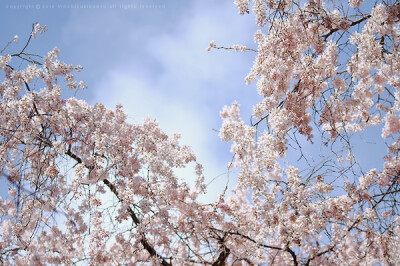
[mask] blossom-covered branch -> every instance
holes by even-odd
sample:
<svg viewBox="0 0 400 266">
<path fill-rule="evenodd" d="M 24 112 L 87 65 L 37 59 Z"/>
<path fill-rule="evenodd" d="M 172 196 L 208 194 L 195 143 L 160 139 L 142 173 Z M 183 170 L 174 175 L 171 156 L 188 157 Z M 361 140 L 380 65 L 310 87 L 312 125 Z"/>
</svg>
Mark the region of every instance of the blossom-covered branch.
<svg viewBox="0 0 400 266">
<path fill-rule="evenodd" d="M 234 0 L 241 15 L 253 13 L 260 28 L 253 36 L 258 49 L 248 48 L 244 45 L 218 46 L 211 41 L 207 50 L 216 49 L 250 52 L 256 58 L 244 82 L 256 84 L 261 100 L 253 106 L 254 123 L 246 124 L 240 115 L 240 104 L 235 102 L 221 110 L 222 125 L 218 135 L 222 140 L 231 143 L 232 161 L 228 167 L 237 169 L 237 183 L 231 194 L 223 189 L 216 202 L 204 203 L 198 197 L 206 192 L 202 167 L 189 146 L 180 145 L 180 134 L 167 135 L 152 118 L 146 118 L 141 124 L 128 124 L 122 105 L 112 110 L 99 103 L 91 105 L 74 97 L 62 97 L 63 89 L 78 90 L 86 88 L 84 83 L 75 80 L 75 73 L 83 68 L 58 61 L 59 50 L 55 48 L 43 57 L 27 52 L 30 42 L 46 29 L 35 23 L 31 35 L 19 53 L 7 54 L 9 47 L 17 38 L 5 45 L 0 54 L 0 161 L 1 183 L 9 186 L 8 194 L 0 199 L 0 263 L 6 265 L 79 264 L 104 265 L 140 264 L 155 265 L 331 265 L 366 264 L 397 265 L 400 261 L 400 221 L 398 208 L 400 165 L 400 70 L 399 31 L 400 5 L 395 1 L 376 1 L 372 4 L 358 0 L 345 2 L 314 0 L 305 1 L 285 0 Z M 363 163 L 354 146 L 354 135 L 364 136 L 367 128 L 381 129 L 381 136 L 387 144 L 387 154 L 373 165 Z M 177 176 L 177 169 L 194 165 L 195 184 L 190 187 L 186 181 L 187 176 Z"/>
</svg>

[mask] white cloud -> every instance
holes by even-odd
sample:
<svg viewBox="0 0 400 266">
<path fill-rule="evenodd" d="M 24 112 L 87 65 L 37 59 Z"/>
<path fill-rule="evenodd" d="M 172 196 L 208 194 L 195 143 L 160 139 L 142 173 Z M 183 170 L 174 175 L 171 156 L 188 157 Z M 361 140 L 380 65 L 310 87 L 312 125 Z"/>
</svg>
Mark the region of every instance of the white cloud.
<svg viewBox="0 0 400 266">
<path fill-rule="evenodd" d="M 213 114 L 190 103 L 182 102 L 180 98 L 168 93 L 168 91 L 161 92 L 152 89 L 151 85 L 145 80 L 118 72 L 112 72 L 104 79 L 109 81 L 98 88 L 99 100 L 112 109 L 117 104 L 122 104 L 129 117 L 128 121 L 134 123 L 140 123 L 147 116 L 157 119 L 162 129 L 170 134 L 177 132 L 182 135 L 182 143 L 191 146 L 195 152 L 199 161 L 204 164 L 206 176 L 213 178 L 226 172 L 225 164 L 218 159 L 218 154 L 213 153 L 209 148 L 216 139 L 217 133 L 212 130 L 209 126 L 208 120 Z M 178 173 L 193 177 L 194 169 L 189 169 Z M 212 188 L 213 195 L 217 192 Z M 190 179 L 188 183 L 194 182 Z"/>
<path fill-rule="evenodd" d="M 244 23 L 240 20 L 230 19 L 237 14 L 226 14 L 225 5 L 218 6 L 201 10 L 199 6 L 193 6 L 196 12 L 192 10 L 177 23 L 173 31 L 157 35 L 149 34 L 140 40 L 140 47 L 133 46 L 124 65 L 117 65 L 108 71 L 94 86 L 96 91 L 95 100 L 101 102 L 112 108 L 119 103 L 123 105 L 126 112 L 136 122 L 140 122 L 145 116 L 149 115 L 159 121 L 161 128 L 170 133 L 176 132 L 181 134 L 183 143 L 191 146 L 205 169 L 206 179 L 209 181 L 217 177 L 208 190 L 210 199 L 215 199 L 227 182 L 226 167 L 231 157 L 228 146 L 220 142 L 214 129 L 218 129 L 220 125 L 220 120 L 218 112 L 224 104 L 229 104 L 235 95 L 245 100 L 253 97 L 248 88 L 244 91 L 243 79 L 249 69 L 253 55 L 242 56 L 233 52 L 219 51 L 206 52 L 205 49 L 212 38 L 218 40 L 223 44 L 241 43 L 237 37 L 238 33 L 251 36 L 252 25 Z M 147 62 L 136 60 L 138 50 L 147 53 Z M 231 189 L 235 182 L 230 180 Z M 130 38 L 134 40 L 134 30 Z M 131 44 L 138 45 L 136 41 Z"/>
</svg>

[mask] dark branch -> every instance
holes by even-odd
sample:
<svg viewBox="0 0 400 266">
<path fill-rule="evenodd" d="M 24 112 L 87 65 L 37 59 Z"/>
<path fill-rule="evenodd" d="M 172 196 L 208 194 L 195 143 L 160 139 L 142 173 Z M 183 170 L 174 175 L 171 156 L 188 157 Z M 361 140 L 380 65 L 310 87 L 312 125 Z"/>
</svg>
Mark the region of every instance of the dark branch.
<svg viewBox="0 0 400 266">
<path fill-rule="evenodd" d="M 146 238 L 144 233 L 142 231 L 141 234 L 141 243 L 145 249 L 149 252 L 151 256 L 161 259 L 161 265 L 166 266 L 170 266 L 173 265 L 169 263 L 160 255 L 157 252 L 149 243 Z M 111 191 L 117 198 L 120 202 L 123 202 L 123 199 L 121 199 L 115 186 L 108 179 L 104 179 L 103 182 Z M 140 221 L 130 206 L 128 206 L 128 211 L 131 218 L 135 224 L 135 225 L 139 225 Z M 69 156 L 77 162 L 81 164 L 83 162 L 81 158 L 71 152 L 71 146 L 69 146 L 69 148 L 66 153 Z M 89 169 L 90 171 L 90 167 L 88 167 Z"/>
<path fill-rule="evenodd" d="M 230 249 L 224 246 L 223 245 L 223 250 L 220 254 L 218 258 L 212 265 L 213 266 L 224 266 L 225 264 L 225 262 L 227 258 L 230 254 Z"/>
<path fill-rule="evenodd" d="M 352 27 L 361 23 L 366 20 L 370 18 L 372 16 L 369 14 L 363 17 L 358 20 L 354 21 L 350 24 L 350 27 Z M 333 28 L 335 29 L 332 29 L 326 34 L 320 37 L 324 38 L 324 40 L 327 40 L 328 37 L 339 30 L 338 28 Z"/>
</svg>

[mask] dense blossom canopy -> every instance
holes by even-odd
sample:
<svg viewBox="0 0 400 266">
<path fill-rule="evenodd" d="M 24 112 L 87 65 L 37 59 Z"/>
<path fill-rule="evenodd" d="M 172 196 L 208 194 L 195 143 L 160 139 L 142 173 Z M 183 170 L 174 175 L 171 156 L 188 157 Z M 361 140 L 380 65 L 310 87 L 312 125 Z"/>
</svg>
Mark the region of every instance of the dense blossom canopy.
<svg viewBox="0 0 400 266">
<path fill-rule="evenodd" d="M 400 173 L 400 62 L 399 39 L 400 2 L 382 1 L 264 0 L 234 0 L 241 14 L 253 13 L 260 28 L 254 35 L 256 49 L 243 46 L 220 47 L 213 41 L 206 50 L 225 48 L 255 55 L 254 65 L 245 79 L 246 83 L 257 82 L 257 89 L 262 99 L 253 106 L 252 122 L 248 124 L 241 119 L 239 102 L 224 107 L 220 114 L 223 122 L 219 133 L 222 140 L 232 143 L 233 159 L 228 168 L 238 169 L 237 184 L 232 194 L 222 190 L 217 202 L 203 203 L 198 198 L 206 189 L 201 165 L 189 147 L 179 144 L 179 134 L 169 136 L 159 128 L 156 121 L 147 117 L 142 124 L 130 125 L 120 105 L 113 111 L 99 103 L 92 106 L 79 99 L 61 97 L 63 87 L 73 90 L 84 89 L 85 83 L 75 81 L 74 73 L 82 68 L 58 61 L 58 48 L 53 49 L 43 58 L 26 52 L 29 42 L 47 29 L 35 23 L 26 46 L 18 54 L 6 54 L 7 46 L 0 55 L 0 157 L 1 185 L 8 184 L 8 194 L 0 199 L 0 263 L 6 265 L 78 264 L 105 265 L 139 264 L 158 265 L 257 265 L 320 264 L 324 265 L 373 264 L 392 265 L 400 263 L 400 222 L 398 206 L 400 187 L 399 179 Z M 375 164 L 365 167 L 352 150 L 353 134 L 361 134 L 371 127 L 380 128 L 388 146 L 387 155 Z M 196 180 L 193 188 L 174 170 L 194 165 Z M 302 150 L 304 144 L 324 154 L 318 161 Z M 299 154 L 300 160 L 291 162 L 287 159 L 290 154 Z"/>
</svg>

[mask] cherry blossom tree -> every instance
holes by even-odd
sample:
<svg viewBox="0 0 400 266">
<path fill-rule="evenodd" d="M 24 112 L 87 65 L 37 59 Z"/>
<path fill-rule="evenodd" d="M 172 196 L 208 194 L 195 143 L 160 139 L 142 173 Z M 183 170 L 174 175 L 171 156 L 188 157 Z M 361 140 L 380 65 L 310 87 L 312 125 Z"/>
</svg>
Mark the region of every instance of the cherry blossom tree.
<svg viewBox="0 0 400 266">
<path fill-rule="evenodd" d="M 245 82 L 256 82 L 261 101 L 254 105 L 251 123 L 246 124 L 240 115 L 239 102 L 224 107 L 220 114 L 223 122 L 219 133 L 222 140 L 232 143 L 233 160 L 228 165 L 229 170 L 236 169 L 238 182 L 232 194 L 223 189 L 218 200 L 212 203 L 203 203 L 197 198 L 206 191 L 201 165 L 189 147 L 179 144 L 179 134 L 169 136 L 159 128 L 156 121 L 147 117 L 141 124 L 129 125 L 121 105 L 112 110 L 99 103 L 92 106 L 79 99 L 62 97 L 62 87 L 72 90 L 85 89 L 85 83 L 75 81 L 74 75 L 82 67 L 69 65 L 57 59 L 59 51 L 56 47 L 43 58 L 26 52 L 29 42 L 46 29 L 36 23 L 28 40 L 20 53 L 6 54 L 7 47 L 0 52 L 0 166 L 2 187 L 8 184 L 8 195 L 0 200 L 0 261 L 2 265 L 84 264 L 99 265 L 258 265 L 309 265 L 313 264 L 332 265 L 362 264 L 369 265 L 397 265 L 400 261 L 400 218 L 397 204 L 399 200 L 400 150 L 400 62 L 399 39 L 400 2 L 383 1 L 263 0 L 235 0 L 240 14 L 253 13 L 260 28 L 254 35 L 255 47 L 250 48 L 240 45 L 224 47 L 211 42 L 207 50 L 224 48 L 248 53 L 256 58 Z M 374 165 L 364 165 L 353 151 L 354 136 L 365 132 L 369 128 L 381 128 L 381 136 L 387 143 L 387 155 Z M 187 185 L 186 176 L 178 177 L 175 170 L 194 164 L 196 180 L 194 187 Z M 315 156 L 302 148 L 306 145 L 320 152 L 324 156 Z M 292 154 L 300 155 L 298 160 L 288 160 Z"/>
</svg>

